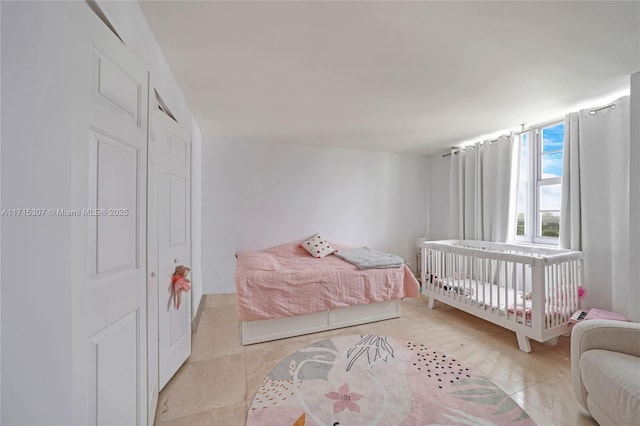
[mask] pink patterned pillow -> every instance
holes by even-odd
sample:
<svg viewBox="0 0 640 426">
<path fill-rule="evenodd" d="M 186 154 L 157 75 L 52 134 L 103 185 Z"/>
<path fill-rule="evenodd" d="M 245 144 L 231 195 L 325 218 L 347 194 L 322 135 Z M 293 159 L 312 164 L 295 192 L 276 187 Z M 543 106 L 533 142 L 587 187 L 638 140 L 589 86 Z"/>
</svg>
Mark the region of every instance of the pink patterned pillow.
<svg viewBox="0 0 640 426">
<path fill-rule="evenodd" d="M 310 239 L 299 245 L 309 252 L 313 257 L 320 258 L 324 257 L 336 251 L 318 232 Z"/>
</svg>

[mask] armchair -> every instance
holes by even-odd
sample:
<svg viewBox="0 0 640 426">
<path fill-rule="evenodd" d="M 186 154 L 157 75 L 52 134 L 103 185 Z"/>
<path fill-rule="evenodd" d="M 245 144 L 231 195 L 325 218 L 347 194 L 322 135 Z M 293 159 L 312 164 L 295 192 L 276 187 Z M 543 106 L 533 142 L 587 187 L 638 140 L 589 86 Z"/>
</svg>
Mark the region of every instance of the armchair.
<svg viewBox="0 0 640 426">
<path fill-rule="evenodd" d="M 640 418 L 640 323 L 596 319 L 581 322 L 575 325 L 571 337 L 571 367 L 574 392 L 578 401 L 600 425 L 637 425 Z"/>
</svg>

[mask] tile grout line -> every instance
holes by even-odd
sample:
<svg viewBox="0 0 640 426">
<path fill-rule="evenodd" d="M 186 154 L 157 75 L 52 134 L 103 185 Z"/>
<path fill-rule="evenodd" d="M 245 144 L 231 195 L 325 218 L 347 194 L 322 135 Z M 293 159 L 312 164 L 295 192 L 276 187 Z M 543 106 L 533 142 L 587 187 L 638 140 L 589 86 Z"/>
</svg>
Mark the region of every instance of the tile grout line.
<svg viewBox="0 0 640 426">
<path fill-rule="evenodd" d="M 527 398 L 523 394 L 522 399 L 526 401 L 533 406 L 555 421 L 559 424 L 565 424 L 565 422 L 558 418 L 554 416 L 552 411 L 545 407 L 541 407 Z M 512 393 L 507 395 L 512 399 L 515 394 L 525 391 L 525 390 L 551 380 L 565 373 L 559 372 L 555 374 L 544 379 L 540 381 L 526 386 L 522 389 Z"/>
</svg>

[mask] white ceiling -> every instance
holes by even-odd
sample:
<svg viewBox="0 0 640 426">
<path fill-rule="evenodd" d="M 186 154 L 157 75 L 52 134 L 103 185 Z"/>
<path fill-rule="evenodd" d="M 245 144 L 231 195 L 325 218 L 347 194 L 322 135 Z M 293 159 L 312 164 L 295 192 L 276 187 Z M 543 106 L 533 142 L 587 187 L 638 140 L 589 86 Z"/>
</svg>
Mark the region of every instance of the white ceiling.
<svg viewBox="0 0 640 426">
<path fill-rule="evenodd" d="M 431 155 L 457 144 L 524 123 L 534 124 L 572 110 L 577 104 L 600 99 L 629 88 L 629 75 L 640 69 L 640 2 L 365 2 L 361 1 L 343 2 L 241 2 L 144 1 L 140 4 L 206 139 L 232 141 L 280 142 Z"/>
</svg>

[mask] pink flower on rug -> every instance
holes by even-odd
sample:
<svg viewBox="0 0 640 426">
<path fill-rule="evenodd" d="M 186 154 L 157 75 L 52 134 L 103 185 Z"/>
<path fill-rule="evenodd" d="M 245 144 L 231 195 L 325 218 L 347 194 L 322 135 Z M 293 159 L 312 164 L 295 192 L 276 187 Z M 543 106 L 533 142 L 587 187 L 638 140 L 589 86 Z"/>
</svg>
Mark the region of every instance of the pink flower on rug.
<svg viewBox="0 0 640 426">
<path fill-rule="evenodd" d="M 340 387 L 338 392 L 330 392 L 325 395 L 326 397 L 337 401 L 334 404 L 333 409 L 334 413 L 342 412 L 346 407 L 351 411 L 360 413 L 360 407 L 354 402 L 359 400 L 364 396 L 357 393 L 350 393 L 348 385 L 346 383 Z"/>
</svg>

